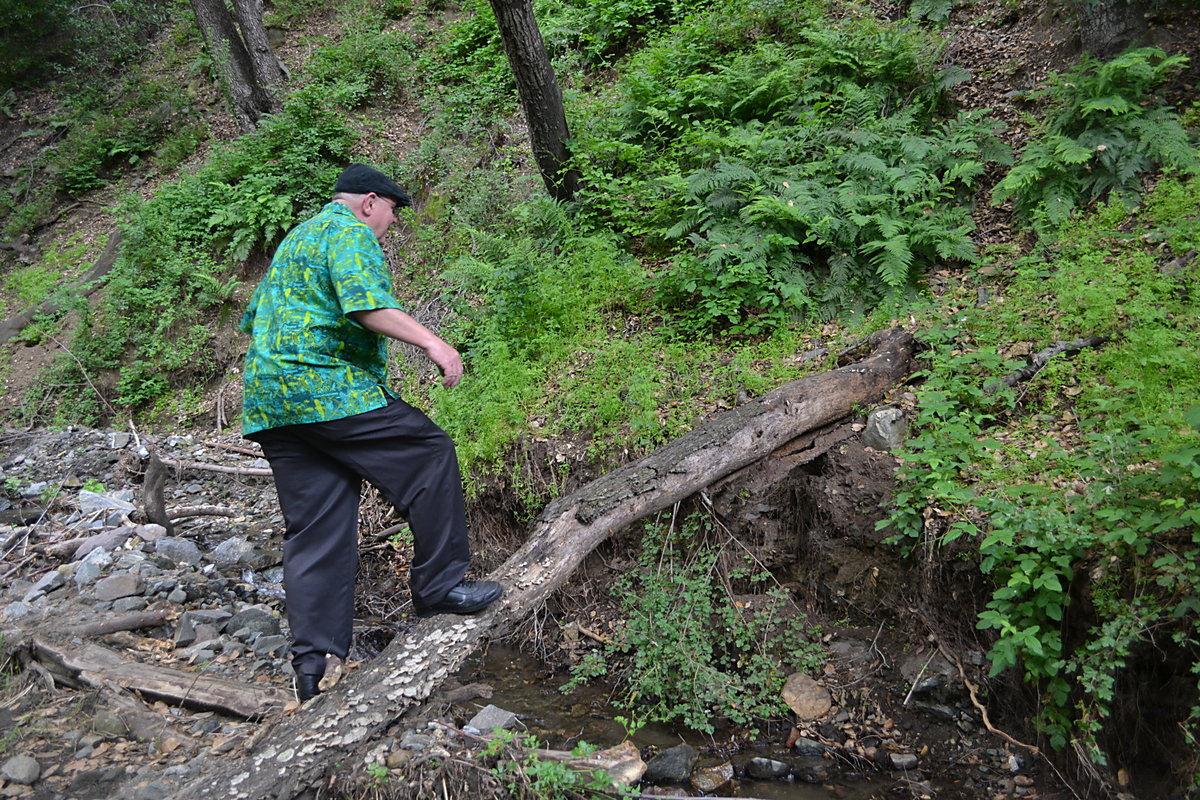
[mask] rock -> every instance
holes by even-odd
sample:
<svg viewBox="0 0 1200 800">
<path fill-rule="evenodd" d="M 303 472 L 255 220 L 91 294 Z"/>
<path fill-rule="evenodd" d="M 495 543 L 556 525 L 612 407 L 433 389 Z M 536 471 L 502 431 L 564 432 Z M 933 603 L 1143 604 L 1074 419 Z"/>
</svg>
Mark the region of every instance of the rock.
<svg viewBox="0 0 1200 800">
<path fill-rule="evenodd" d="M 18 619 L 27 616 L 31 611 L 30 606 L 24 602 L 16 601 L 5 606 L 3 612 L 6 618 L 11 619 Z"/>
<path fill-rule="evenodd" d="M 23 601 L 28 603 L 48 594 L 64 585 L 66 580 L 62 573 L 56 570 L 52 570 L 43 575 L 24 596 Z"/>
<path fill-rule="evenodd" d="M 258 558 L 255 548 L 244 537 L 233 537 L 220 543 L 209 554 L 209 560 L 221 566 L 246 565 L 254 564 Z"/>
<path fill-rule="evenodd" d="M 8 759 L 0 768 L 0 775 L 10 782 L 22 785 L 31 785 L 38 780 L 41 774 L 41 768 L 38 760 L 26 755 L 17 755 Z"/>
<path fill-rule="evenodd" d="M 90 552 L 81 560 L 75 563 L 73 579 L 77 587 L 82 588 L 97 580 L 105 569 L 111 565 L 113 560 L 111 555 L 107 550 L 97 549 Z"/>
<path fill-rule="evenodd" d="M 166 536 L 166 529 L 161 525 L 150 523 L 136 526 L 134 530 L 135 535 L 144 541 L 150 543 L 156 542 Z"/>
<path fill-rule="evenodd" d="M 132 439 L 131 434 L 124 432 L 111 432 L 107 434 L 107 440 L 106 444 L 109 449 L 123 449 L 128 446 Z"/>
<path fill-rule="evenodd" d="M 644 781 L 655 783 L 662 782 L 684 782 L 689 778 L 698 758 L 698 753 L 696 749 L 686 744 L 679 744 L 658 753 L 647 762 L 646 770 L 643 776 Z"/>
<path fill-rule="evenodd" d="M 70 791 L 72 796 L 87 797 L 114 797 L 117 784 L 125 778 L 125 767 L 118 765 L 113 765 L 97 769 L 84 771 L 75 775 L 69 786 Z"/>
<path fill-rule="evenodd" d="M 141 596 L 128 596 L 130 597 L 119 598 L 113 602 L 113 611 L 121 613 L 129 613 L 143 610 L 147 607 L 148 603 L 145 597 Z"/>
<path fill-rule="evenodd" d="M 214 609 L 210 610 L 194 610 L 186 611 L 180 616 L 174 638 L 174 642 L 177 647 L 186 647 L 198 641 L 197 627 L 201 625 L 210 625 L 219 633 L 230 616 L 229 612 L 223 610 Z"/>
<path fill-rule="evenodd" d="M 44 481 L 38 481 L 30 484 L 22 489 L 20 493 L 23 498 L 30 499 L 39 498 L 42 494 L 50 489 L 49 483 Z"/>
<path fill-rule="evenodd" d="M 794 673 L 788 677 L 782 692 L 783 699 L 801 721 L 811 721 L 820 719 L 826 715 L 832 706 L 832 698 L 828 690 L 807 675 L 800 673 Z"/>
<path fill-rule="evenodd" d="M 244 628 L 263 635 L 278 635 L 281 630 L 279 618 L 268 609 L 262 606 L 250 606 L 234 614 L 228 621 L 226 628 L 233 631 L 240 631 Z"/>
<path fill-rule="evenodd" d="M 172 789 L 169 784 L 159 781 L 148 781 L 150 782 L 141 783 L 134 787 L 132 795 L 132 800 L 164 800 L 172 794 Z"/>
<path fill-rule="evenodd" d="M 906 771 L 916 769 L 919 760 L 915 754 L 907 753 L 888 753 L 888 766 L 895 770 L 901 770 Z"/>
<path fill-rule="evenodd" d="M 203 557 L 198 547 L 189 540 L 167 537 L 163 537 L 155 542 L 155 552 L 166 557 L 175 564 L 186 564 L 198 567 L 203 561 Z"/>
<path fill-rule="evenodd" d="M 798 780 L 808 783 L 821 783 L 830 779 L 834 771 L 830 761 L 820 757 L 808 757 L 798 760 L 792 764 L 792 775 Z"/>
<path fill-rule="evenodd" d="M 821 756 L 826 752 L 827 748 L 825 745 L 817 741 L 801 737 L 793 744 L 793 748 L 798 754 L 806 756 Z"/>
<path fill-rule="evenodd" d="M 168 601 L 177 604 L 182 604 L 187 600 L 188 596 L 186 592 L 181 588 L 177 586 L 171 589 L 167 596 Z"/>
<path fill-rule="evenodd" d="M 121 498 L 121 493 L 104 494 L 81 489 L 78 498 L 79 509 L 83 515 L 88 516 L 113 510 L 128 513 L 135 510 L 133 503 Z"/>
<path fill-rule="evenodd" d="M 699 791 L 710 794 L 719 791 L 731 783 L 734 777 L 734 769 L 732 763 L 726 762 L 718 765 L 697 769 L 692 775 L 690 781 L 692 787 Z"/>
<path fill-rule="evenodd" d="M 497 728 L 507 729 L 516 723 L 519 718 L 517 714 L 500 708 L 490 703 L 482 709 L 467 723 L 468 727 L 482 733 L 491 731 Z"/>
<path fill-rule="evenodd" d="M 102 548 L 109 551 L 113 551 L 125 543 L 134 533 L 136 529 L 130 526 L 126 526 L 107 531 L 88 538 L 77 547 L 74 554 L 74 558 L 79 559 L 84 557 L 97 548 Z"/>
<path fill-rule="evenodd" d="M 100 709 L 95 714 L 92 721 L 92 729 L 97 733 L 114 737 L 124 737 L 128 735 L 129 727 L 118 714 L 108 709 Z"/>
<path fill-rule="evenodd" d="M 746 774 L 755 779 L 765 780 L 781 778 L 790 774 L 792 768 L 787 764 L 770 758 L 755 757 L 746 764 Z"/>
<path fill-rule="evenodd" d="M 281 657 L 287 652 L 289 645 L 287 638 L 281 635 L 261 635 L 254 640 L 253 649 L 256 655 L 260 657 Z"/>
<path fill-rule="evenodd" d="M 127 572 L 109 576 L 98 581 L 93 590 L 97 600 L 104 601 L 112 601 L 117 599 L 141 594 L 145 587 L 145 580 L 139 575 Z"/>
<path fill-rule="evenodd" d="M 874 411 L 869 415 L 865 428 L 862 433 L 862 441 L 864 445 L 876 450 L 889 451 L 896 449 L 903 444 L 907 430 L 907 425 L 903 411 L 895 408 L 882 408 Z"/>
<path fill-rule="evenodd" d="M 429 735 L 414 732 L 406 735 L 400 743 L 400 749 L 421 752 L 431 745 L 433 741 Z"/>
</svg>

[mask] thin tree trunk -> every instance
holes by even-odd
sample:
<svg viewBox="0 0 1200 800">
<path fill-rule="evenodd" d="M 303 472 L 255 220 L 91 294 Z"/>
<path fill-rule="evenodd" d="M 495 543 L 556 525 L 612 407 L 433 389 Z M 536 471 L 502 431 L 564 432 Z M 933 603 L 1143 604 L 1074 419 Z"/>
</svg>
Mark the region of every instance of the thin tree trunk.
<svg viewBox="0 0 1200 800">
<path fill-rule="evenodd" d="M 404 713 L 424 700 L 468 658 L 486 636 L 502 635 L 541 604 L 572 575 L 578 565 L 604 539 L 641 518 L 668 507 L 813 430 L 852 414 L 855 408 L 877 402 L 891 386 L 908 374 L 914 347 L 913 337 L 901 331 L 888 331 L 873 336 L 874 353 L 855 364 L 791 383 L 726 413 L 645 457 L 617 470 L 550 504 L 534 522 L 527 543 L 491 576 L 505 585 L 505 598 L 481 614 L 465 617 L 442 615 L 419 622 L 407 635 L 395 638 L 380 655 L 317 698 L 296 715 L 282 719 L 251 754 L 241 759 L 196 759 L 184 785 L 175 787 L 173 797 L 183 800 L 214 798 L 290 799 L 314 784 L 336 764 L 361 763 L 365 753 Z"/>
<path fill-rule="evenodd" d="M 489 0 L 494 13 L 504 46 L 515 80 L 529 129 L 532 149 L 544 182 L 550 195 L 561 202 L 571 200 L 578 190 L 579 175 L 568 167 L 568 154 L 566 142 L 569 136 L 560 88 L 552 68 L 533 11 L 531 0 Z"/>
</svg>

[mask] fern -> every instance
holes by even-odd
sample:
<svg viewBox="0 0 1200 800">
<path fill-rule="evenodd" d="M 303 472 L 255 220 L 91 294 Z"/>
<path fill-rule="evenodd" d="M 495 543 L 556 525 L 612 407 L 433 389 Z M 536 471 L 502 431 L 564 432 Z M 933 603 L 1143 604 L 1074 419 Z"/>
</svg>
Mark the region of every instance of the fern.
<svg viewBox="0 0 1200 800">
<path fill-rule="evenodd" d="M 1200 160 L 1185 129 L 1154 91 L 1188 60 L 1182 56 L 1168 56 L 1157 48 L 1130 49 L 1104 64 L 1086 55 L 1077 69 L 1064 75 L 1052 74 L 1046 86 L 1032 96 L 1047 101 L 1049 113 L 1017 163 L 993 190 L 993 203 L 998 205 L 1013 200 L 1016 212 L 1036 226 L 1054 228 L 1066 221 L 1077 207 L 1112 195 L 1130 205 L 1140 194 L 1140 174 L 1161 166 L 1193 171 L 1200 169 Z"/>
</svg>

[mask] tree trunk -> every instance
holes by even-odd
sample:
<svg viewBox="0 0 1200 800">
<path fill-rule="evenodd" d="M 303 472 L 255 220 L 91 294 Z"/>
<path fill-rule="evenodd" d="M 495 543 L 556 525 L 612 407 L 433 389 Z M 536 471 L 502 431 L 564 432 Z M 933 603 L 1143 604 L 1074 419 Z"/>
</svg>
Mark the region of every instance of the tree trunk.
<svg viewBox="0 0 1200 800">
<path fill-rule="evenodd" d="M 908 374 L 914 345 L 911 335 L 898 330 L 873 335 L 874 353 L 856 364 L 793 382 L 728 412 L 645 457 L 615 471 L 550 504 L 534 522 L 527 543 L 491 576 L 506 587 L 504 599 L 476 616 L 442 615 L 418 622 L 407 635 L 397 636 L 382 653 L 293 716 L 283 718 L 245 758 L 196 760 L 185 784 L 176 788 L 173 796 L 182 800 L 210 798 L 292 798 L 340 764 L 360 764 L 380 736 L 408 710 L 418 704 L 460 667 L 485 636 L 503 635 L 561 586 L 590 552 L 609 535 L 712 484 L 724 476 L 761 459 L 804 434 L 852 414 L 855 408 L 877 402 L 886 390 Z"/>
<path fill-rule="evenodd" d="M 269 91 L 258 82 L 249 51 L 223 0 L 191 0 L 206 47 L 230 96 L 233 111 L 242 132 L 252 132 L 261 118 L 275 109 L 275 100 Z"/>
<path fill-rule="evenodd" d="M 515 80 L 529 129 L 532 149 L 547 190 L 555 200 L 570 201 L 578 190 L 579 175 L 567 167 L 568 155 L 566 141 L 569 136 L 560 88 L 553 71 L 533 11 L 531 0 L 489 0 L 494 13 L 504 46 Z"/>
<path fill-rule="evenodd" d="M 285 76 L 280 62 L 273 51 L 268 41 L 262 18 L 262 0 L 233 0 L 234 13 L 250 58 L 253 73 L 259 86 L 265 90 L 271 113 L 277 112 L 280 108 L 276 92 L 283 82 Z"/>
<path fill-rule="evenodd" d="M 1146 14 L 1148 6 L 1145 0 L 1097 0 L 1093 2 L 1077 2 L 1081 42 L 1084 50 L 1103 60 L 1110 60 L 1122 51 L 1139 42 L 1146 33 Z"/>
</svg>

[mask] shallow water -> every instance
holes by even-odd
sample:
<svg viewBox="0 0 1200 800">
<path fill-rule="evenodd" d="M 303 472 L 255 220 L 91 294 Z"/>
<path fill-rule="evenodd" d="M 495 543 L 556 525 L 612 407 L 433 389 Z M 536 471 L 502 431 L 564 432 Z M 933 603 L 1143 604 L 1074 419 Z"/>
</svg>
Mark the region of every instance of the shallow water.
<svg viewBox="0 0 1200 800">
<path fill-rule="evenodd" d="M 483 653 L 477 653 L 466 662 L 456 677 L 461 683 L 482 682 L 493 686 L 494 693 L 490 700 L 475 700 L 479 707 L 490 703 L 519 715 L 526 729 L 550 749 L 569 750 L 582 741 L 605 749 L 627 739 L 624 727 L 613 718 L 621 713 L 608 702 L 606 686 L 583 686 L 563 695 L 558 688 L 570 678 L 568 674 L 551 674 L 535 659 L 513 648 L 492 645 Z M 864 800 L 880 793 L 893 784 L 894 780 L 872 780 L 840 777 L 836 783 L 819 785 L 787 780 L 769 781 L 742 780 L 722 792 L 722 796 L 756 798 L 764 800 Z M 637 731 L 631 740 L 642 751 L 651 746 L 663 749 L 685 742 L 699 749 L 709 748 L 730 738 L 686 731 L 659 724 L 650 724 Z M 741 747 L 732 760 L 739 766 L 755 756 L 787 760 L 789 752 L 780 745 L 762 744 Z M 701 754 L 698 766 L 717 764 L 726 759 Z"/>
</svg>

